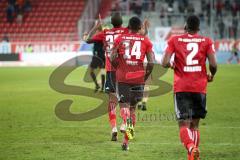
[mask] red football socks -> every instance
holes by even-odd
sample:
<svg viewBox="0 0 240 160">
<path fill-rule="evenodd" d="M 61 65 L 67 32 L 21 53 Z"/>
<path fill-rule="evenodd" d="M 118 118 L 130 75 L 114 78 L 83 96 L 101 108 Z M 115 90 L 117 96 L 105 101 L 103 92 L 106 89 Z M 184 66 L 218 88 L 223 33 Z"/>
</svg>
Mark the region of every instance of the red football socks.
<svg viewBox="0 0 240 160">
<path fill-rule="evenodd" d="M 195 146 L 198 147 L 199 147 L 200 137 L 200 131 L 197 129 L 191 129 L 193 139 L 194 143 Z"/>
<path fill-rule="evenodd" d="M 131 110 L 130 112 L 130 116 L 132 121 L 133 126 L 135 126 L 136 122 L 136 117 L 135 110 Z"/>
<path fill-rule="evenodd" d="M 116 128 L 116 104 L 117 106 L 116 102 L 112 101 L 109 101 L 108 108 L 109 120 L 112 130 L 115 126 Z"/>
<path fill-rule="evenodd" d="M 183 144 L 188 151 L 189 153 L 191 150 L 194 146 L 194 144 L 192 132 L 189 128 L 185 127 L 181 127 L 180 130 L 180 139 Z"/>
<path fill-rule="evenodd" d="M 123 144 L 128 144 L 129 139 L 128 138 L 127 134 L 125 133 L 124 135 Z"/>
<path fill-rule="evenodd" d="M 126 123 L 128 118 L 130 117 L 130 112 L 129 108 L 121 108 L 120 111 L 121 118 L 123 119 L 123 123 Z"/>
</svg>

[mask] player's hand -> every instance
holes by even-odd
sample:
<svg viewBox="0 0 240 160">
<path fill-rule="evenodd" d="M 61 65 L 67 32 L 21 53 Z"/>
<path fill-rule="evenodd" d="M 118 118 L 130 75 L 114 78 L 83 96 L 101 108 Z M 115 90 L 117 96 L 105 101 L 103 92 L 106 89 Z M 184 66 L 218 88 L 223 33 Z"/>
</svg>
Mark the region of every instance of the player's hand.
<svg viewBox="0 0 240 160">
<path fill-rule="evenodd" d="M 170 64 L 170 68 L 174 70 L 175 68 L 175 63 L 173 62 L 171 63 Z"/>
<path fill-rule="evenodd" d="M 84 32 L 83 36 L 83 40 L 86 41 L 87 41 L 88 37 L 89 37 L 87 32 Z"/>
<path fill-rule="evenodd" d="M 102 24 L 100 20 L 96 20 L 95 23 L 94 28 L 99 28 Z"/>
<path fill-rule="evenodd" d="M 102 24 L 100 20 L 97 20 L 96 23 L 97 28 L 98 27 L 102 25 Z"/>
<path fill-rule="evenodd" d="M 208 82 L 212 82 L 213 80 L 214 76 L 213 76 L 210 74 L 207 75 Z"/>
<path fill-rule="evenodd" d="M 148 19 L 144 19 L 143 24 L 143 25 L 145 28 L 149 28 L 150 27 L 150 23 Z"/>
</svg>

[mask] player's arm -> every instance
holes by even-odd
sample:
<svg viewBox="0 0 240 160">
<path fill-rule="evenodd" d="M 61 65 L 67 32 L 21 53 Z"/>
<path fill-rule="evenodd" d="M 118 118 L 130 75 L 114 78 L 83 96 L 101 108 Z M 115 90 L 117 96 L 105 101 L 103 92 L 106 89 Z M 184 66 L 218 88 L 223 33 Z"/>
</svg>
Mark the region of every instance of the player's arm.
<svg viewBox="0 0 240 160">
<path fill-rule="evenodd" d="M 170 63 L 171 57 L 173 53 L 169 52 L 165 52 L 162 58 L 161 65 L 165 68 L 173 68 L 174 66 Z"/>
<path fill-rule="evenodd" d="M 118 56 L 117 48 L 118 47 L 114 46 L 111 51 L 110 57 L 110 61 L 113 62 L 115 59 L 116 61 L 116 59 Z"/>
<path fill-rule="evenodd" d="M 150 24 L 148 20 L 149 19 L 145 19 L 143 23 L 142 27 L 140 31 L 140 35 L 141 34 L 145 36 L 148 34 L 148 29 L 150 25 Z"/>
<path fill-rule="evenodd" d="M 120 46 L 118 41 L 119 41 L 118 37 L 114 42 L 114 44 L 111 50 L 110 57 L 110 61 L 113 67 L 116 68 L 117 68 L 118 63 L 117 62 L 118 52 L 119 46 Z"/>
<path fill-rule="evenodd" d="M 208 74 L 208 82 L 212 82 L 215 75 L 217 71 L 217 66 L 216 55 L 214 54 L 207 54 L 207 56 L 209 63 L 209 68 L 210 74 Z"/>
<path fill-rule="evenodd" d="M 88 33 L 84 35 L 83 40 L 87 42 L 88 43 L 92 43 L 95 41 L 91 38 L 93 38 L 93 36 L 96 32 L 99 27 L 101 27 L 101 24 L 99 20 L 97 21 L 96 21 L 94 26 L 93 27 Z"/>
<path fill-rule="evenodd" d="M 209 62 L 209 68 L 210 74 L 208 74 L 208 82 L 212 82 L 215 75 L 217 71 L 217 62 L 216 58 L 214 45 L 212 40 L 210 38 L 208 41 L 209 45 L 207 46 L 209 46 L 207 52 L 207 58 Z"/>
<path fill-rule="evenodd" d="M 174 68 L 174 66 L 175 65 L 171 64 L 171 58 L 174 52 L 175 52 L 175 48 L 173 40 L 173 36 L 168 42 L 166 49 L 164 53 L 161 61 L 161 65 L 165 68 Z"/>
<path fill-rule="evenodd" d="M 151 74 L 154 67 L 154 54 L 152 51 L 146 54 L 147 62 L 146 70 L 144 80 L 146 81 Z"/>
</svg>

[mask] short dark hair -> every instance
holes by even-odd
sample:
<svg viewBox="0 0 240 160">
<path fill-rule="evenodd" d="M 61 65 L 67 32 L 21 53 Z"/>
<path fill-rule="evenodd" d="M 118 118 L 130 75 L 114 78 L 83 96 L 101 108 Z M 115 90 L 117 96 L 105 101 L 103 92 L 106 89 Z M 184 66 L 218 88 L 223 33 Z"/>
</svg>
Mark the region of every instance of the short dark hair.
<svg viewBox="0 0 240 160">
<path fill-rule="evenodd" d="M 191 15 L 187 18 L 186 25 L 186 29 L 187 31 L 191 31 L 195 32 L 199 31 L 200 22 L 199 18 L 195 15 Z"/>
<path fill-rule="evenodd" d="M 120 27 L 121 26 L 123 22 L 122 17 L 120 13 L 116 12 L 117 13 L 113 13 L 111 17 L 111 23 L 113 26 L 114 27 Z"/>
<path fill-rule="evenodd" d="M 139 31 L 141 28 L 142 23 L 140 19 L 137 17 L 134 17 L 130 18 L 128 26 L 129 29 L 135 31 Z"/>
</svg>

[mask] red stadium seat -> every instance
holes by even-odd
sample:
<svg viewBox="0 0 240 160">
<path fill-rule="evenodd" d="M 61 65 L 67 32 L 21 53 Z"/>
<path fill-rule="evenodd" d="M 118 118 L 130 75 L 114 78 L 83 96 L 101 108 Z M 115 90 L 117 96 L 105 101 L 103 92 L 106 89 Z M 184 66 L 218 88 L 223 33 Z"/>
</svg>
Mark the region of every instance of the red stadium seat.
<svg viewBox="0 0 240 160">
<path fill-rule="evenodd" d="M 25 14 L 24 18 L 24 22 L 22 25 L 15 23 L 15 22 L 11 24 L 7 23 L 6 15 L 5 12 L 0 12 L 0 19 L 1 17 L 0 26 L 0 33 L 10 33 L 12 41 L 46 41 L 52 40 L 63 41 L 71 40 L 73 35 L 77 33 L 77 22 L 83 10 L 84 1 L 78 0 L 67 0 L 69 1 L 63 0 L 40 0 L 36 1 L 33 1 L 32 6 L 32 11 Z M 7 5 L 7 0 L 3 0 L 4 3 L 0 3 L 0 8 L 5 8 Z"/>
</svg>

